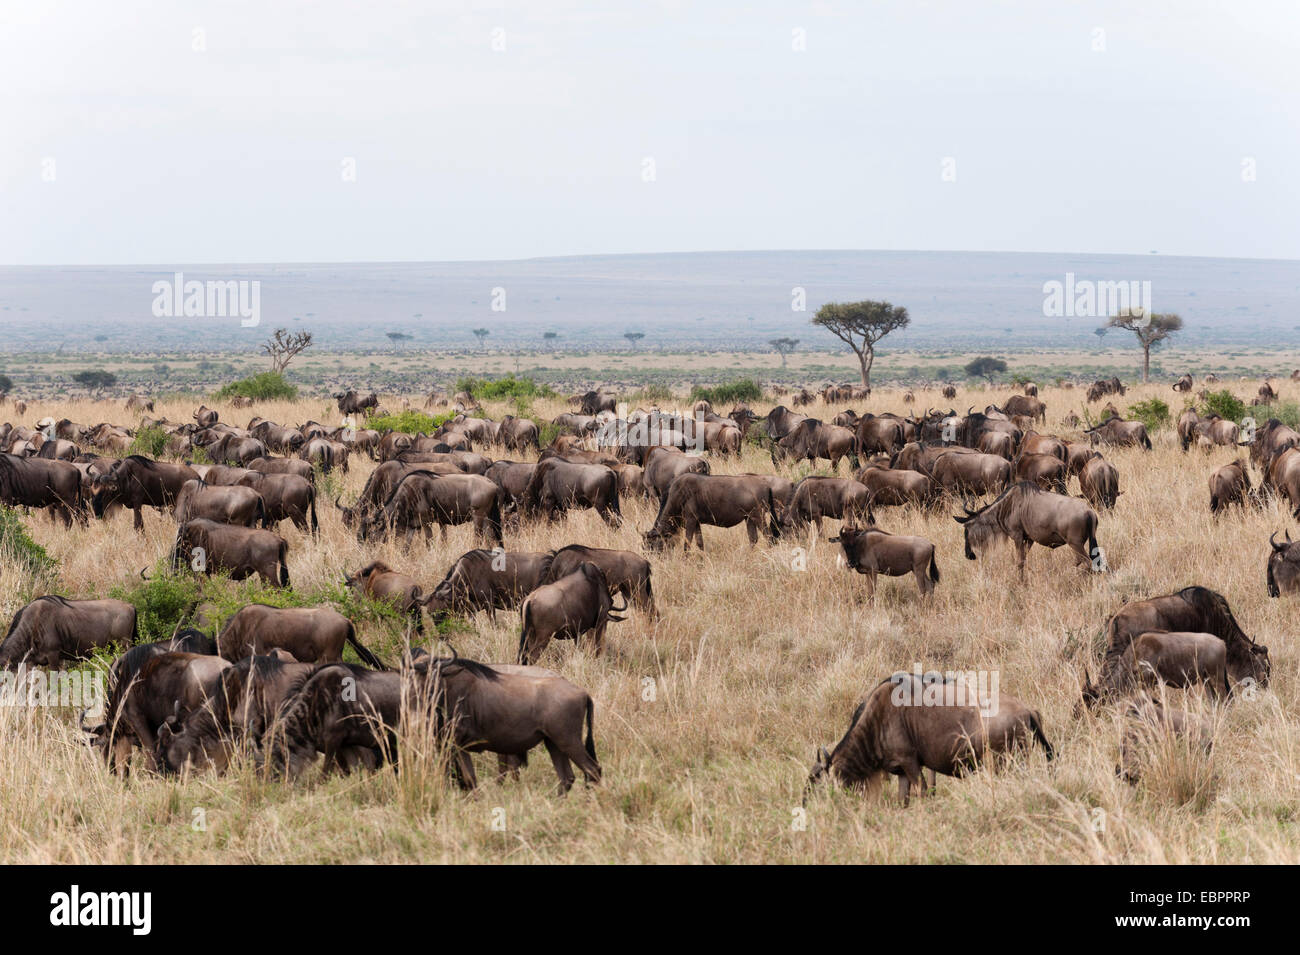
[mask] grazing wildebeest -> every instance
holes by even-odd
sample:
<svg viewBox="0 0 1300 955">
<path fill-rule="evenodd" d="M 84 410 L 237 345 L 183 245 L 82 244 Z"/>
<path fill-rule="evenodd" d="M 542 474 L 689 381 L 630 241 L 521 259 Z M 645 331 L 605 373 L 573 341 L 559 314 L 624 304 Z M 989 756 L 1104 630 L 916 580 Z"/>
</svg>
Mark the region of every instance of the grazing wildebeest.
<svg viewBox="0 0 1300 955">
<path fill-rule="evenodd" d="M 212 485 L 201 479 L 184 482 L 177 496 L 173 516 L 179 525 L 196 518 L 204 518 L 220 523 L 248 527 L 266 523 L 266 509 L 264 500 L 258 491 L 246 486 Z"/>
<path fill-rule="evenodd" d="M 708 462 L 703 458 L 683 452 L 675 448 L 656 447 L 648 450 L 644 465 L 643 482 L 648 491 L 657 499 L 662 499 L 674 479 L 683 473 L 711 474 Z"/>
<path fill-rule="evenodd" d="M 774 467 L 787 457 L 797 461 L 804 460 L 814 462 L 819 458 L 829 460 L 833 468 L 837 469 L 841 458 L 847 456 L 854 467 L 858 467 L 858 456 L 855 447 L 858 438 L 850 429 L 826 424 L 815 419 L 807 418 L 801 422 L 786 436 L 773 442 L 769 451 Z"/>
<path fill-rule="evenodd" d="M 1008 432 L 990 430 L 981 434 L 975 448 L 982 453 L 996 455 L 1010 460 L 1015 456 L 1016 448 L 1014 437 Z"/>
<path fill-rule="evenodd" d="M 975 550 L 1000 537 L 1008 538 L 1015 546 L 1020 577 L 1024 580 L 1026 563 L 1030 548 L 1036 543 L 1051 548 L 1068 545 L 1075 554 L 1077 562 L 1100 570 L 1101 553 L 1096 540 L 1097 513 L 1083 501 L 1044 490 L 1031 483 L 1023 482 L 1009 488 L 991 503 L 976 511 L 966 508 L 966 516 L 957 516 L 953 519 L 964 525 L 965 555 L 970 561 L 978 558 Z"/>
<path fill-rule="evenodd" d="M 624 620 L 611 611 L 623 612 L 628 607 L 614 607 L 607 580 L 599 567 L 589 562 L 582 562 L 575 571 L 553 582 L 542 584 L 525 599 L 522 609 L 522 625 L 517 662 L 524 665 L 532 664 L 552 639 L 570 639 L 576 642 L 586 635 L 598 656 L 603 650 L 603 637 L 608 622 Z"/>
<path fill-rule="evenodd" d="M 529 448 L 540 449 L 539 434 L 539 429 L 535 422 L 529 419 L 507 415 L 501 420 L 496 439 L 508 450 L 524 451 Z"/>
<path fill-rule="evenodd" d="M 869 513 L 870 492 L 866 486 L 856 480 L 816 476 L 802 478 L 796 485 L 790 506 L 784 510 L 781 520 L 782 529 L 806 530 L 810 522 L 815 526 L 817 533 L 821 534 L 823 518 L 839 519 L 851 527 L 866 521 Z"/>
<path fill-rule="evenodd" d="M 618 399 L 614 393 L 598 389 L 584 394 L 581 399 L 580 410 L 583 415 L 596 415 L 602 412 L 613 412 L 617 409 Z"/>
<path fill-rule="evenodd" d="M 942 389 L 941 393 L 944 398 L 956 399 L 957 391 L 955 386 L 951 385 L 945 385 Z"/>
<path fill-rule="evenodd" d="M 147 412 L 152 413 L 154 410 L 154 401 L 142 395 L 134 394 L 126 400 L 125 407 L 128 412 L 137 413 Z"/>
<path fill-rule="evenodd" d="M 54 461 L 35 458 L 21 458 L 7 453 L 0 455 L 0 503 L 15 506 L 49 509 L 51 517 L 62 516 L 66 528 L 70 527 L 74 516 L 83 523 L 88 521 L 83 499 L 81 473 L 74 464 L 64 461 Z"/>
<path fill-rule="evenodd" d="M 1012 481 L 1018 483 L 1026 480 L 1046 489 L 1062 494 L 1066 494 L 1066 466 L 1062 459 L 1053 454 L 1021 452 L 1012 463 Z"/>
<path fill-rule="evenodd" d="M 1144 424 L 1139 421 L 1124 421 L 1115 416 L 1100 424 L 1084 431 L 1090 436 L 1091 443 L 1118 446 L 1139 446 L 1146 450 L 1150 450 L 1152 445 Z"/>
<path fill-rule="evenodd" d="M 224 623 L 217 637 L 218 655 L 233 662 L 251 654 L 264 654 L 282 648 L 300 662 L 328 663 L 341 661 L 344 644 L 350 645 L 365 664 L 376 669 L 384 669 L 383 665 L 371 651 L 358 641 L 354 625 L 349 619 L 330 607 L 305 608 L 299 607 L 279 608 L 257 603 L 244 606 Z"/>
<path fill-rule="evenodd" d="M 502 519 L 502 492 L 494 482 L 482 476 L 465 474 L 440 475 L 422 471 L 415 471 L 402 477 L 381 508 L 370 512 L 362 519 L 358 532 L 359 541 L 367 541 L 374 535 L 383 539 L 389 533 L 402 533 L 408 548 L 418 530 L 424 529 L 426 541 L 432 540 L 432 524 L 439 524 L 442 541 L 446 539 L 447 526 L 472 522 L 475 535 L 499 546 L 503 544 Z"/>
<path fill-rule="evenodd" d="M 131 647 L 137 637 L 136 610 L 132 605 L 120 600 L 71 600 L 55 595 L 45 595 L 30 602 L 15 613 L 0 648 L 0 669 L 12 669 L 25 662 L 30 666 L 56 668 L 65 660 L 80 660 L 88 658 L 94 650 L 116 644 L 123 648 Z"/>
<path fill-rule="evenodd" d="M 323 437 L 315 437 L 306 441 L 298 453 L 299 459 L 314 467 L 319 466 L 323 473 L 328 473 L 338 466 L 346 474 L 349 469 L 349 452 L 346 446 Z"/>
<path fill-rule="evenodd" d="M 172 570 L 179 571 L 184 563 L 206 576 L 219 571 L 228 571 L 232 580 L 242 580 L 257 573 L 267 584 L 290 587 L 287 563 L 288 544 L 282 537 L 268 530 L 239 527 L 198 518 L 179 525 L 171 559 Z"/>
<path fill-rule="evenodd" d="M 267 447 L 262 441 L 245 435 L 229 433 L 219 435 L 211 431 L 202 431 L 191 436 L 192 445 L 202 448 L 209 459 L 215 463 L 244 467 L 250 462 L 267 456 Z"/>
<path fill-rule="evenodd" d="M 900 449 L 905 443 L 905 429 L 902 422 L 897 418 L 867 414 L 857 420 L 853 427 L 856 432 L 856 450 L 859 456 L 875 452 L 891 454 Z"/>
<path fill-rule="evenodd" d="M 147 506 L 162 510 L 172 509 L 185 482 L 200 479 L 195 469 L 185 465 L 154 461 L 139 455 L 130 455 L 114 464 L 107 472 L 97 475 L 93 482 L 95 493 L 91 503 L 96 517 L 103 517 L 110 505 L 118 504 L 133 511 L 133 525 L 136 531 L 144 531 L 142 509 Z"/>
<path fill-rule="evenodd" d="M 316 490 L 314 482 L 293 474 L 271 474 L 255 471 L 250 471 L 238 480 L 240 485 L 254 489 L 262 496 L 264 507 L 264 527 L 269 529 L 282 520 L 288 519 L 301 531 L 311 530 L 314 534 L 319 531 L 319 522 L 316 509 Z"/>
<path fill-rule="evenodd" d="M 687 473 L 676 477 L 661 500 L 659 510 L 651 530 L 643 535 L 645 546 L 651 550 L 659 550 L 681 530 L 685 531 L 684 550 L 695 540 L 700 550 L 704 549 L 701 526 L 705 524 L 728 528 L 745 522 L 751 545 L 756 544 L 766 516 L 769 541 L 779 538 L 778 512 L 771 486 L 764 480 L 752 476 L 708 475 Z"/>
<path fill-rule="evenodd" d="M 1108 644 L 1097 688 L 1085 687 L 1084 700 L 1090 705 L 1103 695 L 1112 694 L 1123 688 L 1125 682 L 1124 659 L 1134 641 L 1143 633 L 1157 631 L 1213 633 L 1227 644 L 1227 663 L 1230 673 L 1239 673 L 1266 687 L 1272 670 L 1267 647 L 1257 644 L 1243 632 L 1237 623 L 1226 600 L 1221 594 L 1201 586 L 1191 586 L 1174 593 L 1129 603 L 1116 612 L 1107 625 Z"/>
<path fill-rule="evenodd" d="M 496 609 L 509 609 L 519 606 L 527 595 L 544 582 L 552 560 L 551 552 L 509 552 L 498 550 L 475 549 L 462 554 L 453 564 L 443 579 L 424 600 L 424 609 L 439 623 L 450 613 L 466 615 L 486 610 L 494 620 Z"/>
<path fill-rule="evenodd" d="M 251 461 L 246 464 L 247 469 L 269 474 L 294 474 L 310 482 L 313 478 L 313 471 L 310 463 L 297 458 L 285 458 L 265 457 Z"/>
<path fill-rule="evenodd" d="M 841 544 L 848 568 L 868 577 L 868 594 L 874 596 L 878 574 L 895 577 L 913 573 L 922 597 L 931 595 L 940 576 L 935 559 L 934 544 L 924 538 L 889 534 L 871 523 L 864 528 L 845 527 L 829 542 Z"/>
<path fill-rule="evenodd" d="M 1269 542 L 1271 548 L 1267 563 L 1266 574 L 1267 591 L 1270 597 L 1277 597 L 1284 593 L 1291 594 L 1300 592 L 1300 542 L 1293 542 L 1288 529 L 1284 543 L 1275 542 L 1275 531 L 1270 535 Z"/>
<path fill-rule="evenodd" d="M 404 684 L 410 677 L 397 671 L 369 671 L 337 663 L 316 667 L 284 704 L 276 738 L 268 744 L 270 765 L 278 772 L 286 771 L 290 779 L 296 777 L 314 761 L 318 753 L 324 753 L 323 773 L 328 774 L 336 767 L 347 775 L 358 763 L 368 768 L 396 757 L 396 732 L 402 718 Z M 359 761 L 347 758 L 349 753 L 370 753 L 370 758 Z"/>
<path fill-rule="evenodd" d="M 576 571 L 583 562 L 590 562 L 602 570 L 611 593 L 622 593 L 625 605 L 635 606 L 652 620 L 658 617 L 651 584 L 651 566 L 648 560 L 630 551 L 593 547 L 575 544 L 561 548 L 553 552 L 542 582 L 553 582 Z"/>
<path fill-rule="evenodd" d="M 1089 452 L 1091 456 L 1084 463 L 1079 472 L 1080 485 L 1083 498 L 1095 508 L 1109 509 L 1114 507 L 1120 494 L 1118 469 L 1104 459 L 1099 453 Z"/>
<path fill-rule="evenodd" d="M 1018 449 L 1020 454 L 1045 454 L 1057 457 L 1064 462 L 1068 462 L 1068 446 L 1065 441 L 1053 435 L 1045 435 L 1034 431 L 1030 431 L 1025 433 Z"/>
<path fill-rule="evenodd" d="M 1002 408 L 1003 412 L 1009 416 L 1024 415 L 1032 419 L 1045 423 L 1046 409 L 1045 403 L 1033 396 L 1027 394 L 1023 395 L 1013 395 L 1007 399 Z"/>
<path fill-rule="evenodd" d="M 392 604 L 399 612 L 410 616 L 416 632 L 423 632 L 421 609 L 423 605 L 423 589 L 417 581 L 408 575 L 395 571 L 382 561 L 375 561 L 350 575 L 345 575 L 345 585 L 373 600 Z"/>
<path fill-rule="evenodd" d="M 1243 460 L 1239 459 L 1215 470 L 1210 476 L 1208 482 L 1210 493 L 1210 512 L 1216 514 L 1228 506 L 1235 503 L 1244 507 L 1247 495 L 1251 489 L 1251 483 Z"/>
<path fill-rule="evenodd" d="M 354 415 L 360 413 L 366 413 L 370 409 L 378 408 L 378 396 L 373 392 L 363 396 L 353 389 L 334 395 L 340 413 L 344 415 Z"/>
<path fill-rule="evenodd" d="M 455 751 L 450 768 L 462 789 L 473 790 L 478 783 L 469 754 L 477 752 L 496 753 L 504 766 L 526 762 L 527 752 L 540 743 L 545 745 L 556 772 L 560 795 L 569 792 L 575 780 L 570 762 L 577 764 L 588 783 L 599 784 L 602 775 L 595 749 L 593 727 L 594 702 L 588 693 L 551 670 L 532 666 L 485 665 L 457 657 L 419 660 L 414 669 L 426 682 L 441 731 L 446 734 Z"/>
<path fill-rule="evenodd" d="M 1146 685 L 1159 684 L 1184 688 L 1203 682 L 1213 696 L 1231 696 L 1231 679 L 1236 680 L 1252 675 L 1248 672 L 1230 672 L 1227 660 L 1227 644 L 1214 634 L 1187 632 L 1150 631 L 1139 635 L 1134 641 L 1124 661 L 1133 683 Z"/>
<path fill-rule="evenodd" d="M 1176 740 L 1185 740 L 1207 754 L 1211 751 L 1213 740 L 1213 726 L 1206 720 L 1183 710 L 1167 706 L 1160 701 L 1145 696 L 1127 701 L 1123 715 L 1128 725 L 1121 740 L 1119 764 L 1116 768 L 1116 775 L 1133 786 L 1140 781 L 1142 767 L 1153 751 Z"/>
<path fill-rule="evenodd" d="M 940 454 L 934 460 L 929 473 L 938 488 L 955 495 L 999 493 L 1009 485 L 1011 480 L 1011 463 L 998 455 L 971 452 Z"/>
<path fill-rule="evenodd" d="M 1039 714 L 1006 694 L 999 694 L 996 713 L 984 716 L 979 705 L 948 705 L 950 701 L 965 700 L 965 689 L 956 683 L 930 684 L 910 673 L 897 673 L 878 684 L 854 712 L 847 732 L 830 753 L 822 747 L 810 772 L 808 786 L 829 778 L 851 788 L 864 790 L 884 774 L 899 776 L 899 798 L 907 806 L 913 785 L 924 789 L 922 771 L 930 769 L 932 790 L 938 773 L 957 778 L 974 769 L 988 754 L 1007 752 L 1038 741 L 1050 761 L 1055 754 L 1043 731 Z M 939 706 L 927 703 L 937 693 L 944 697 Z"/>
<path fill-rule="evenodd" d="M 538 462 L 523 496 L 523 509 L 526 515 L 544 515 L 550 520 L 572 507 L 593 508 L 609 526 L 618 526 L 621 521 L 617 476 L 611 468 L 602 464 L 580 464 L 557 457 L 546 457 Z"/>
<path fill-rule="evenodd" d="M 936 498 L 934 483 L 925 474 L 910 470 L 895 470 L 887 467 L 869 466 L 858 471 L 854 478 L 866 487 L 868 492 L 868 505 L 873 508 L 879 506 L 898 506 L 910 504 L 921 506 L 933 503 Z"/>
</svg>

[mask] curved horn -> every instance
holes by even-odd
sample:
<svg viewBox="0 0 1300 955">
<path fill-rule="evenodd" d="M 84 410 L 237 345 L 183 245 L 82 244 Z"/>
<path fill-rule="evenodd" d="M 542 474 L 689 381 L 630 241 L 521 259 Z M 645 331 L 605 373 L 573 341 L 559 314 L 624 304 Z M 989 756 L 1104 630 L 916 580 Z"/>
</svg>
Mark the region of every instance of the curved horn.
<svg viewBox="0 0 1300 955">
<path fill-rule="evenodd" d="M 1275 538 L 1276 530 L 1270 534 L 1269 543 L 1274 551 L 1283 551 L 1286 549 L 1286 545 L 1275 542 Z M 1288 543 L 1289 541 L 1289 530 L 1288 532 Z"/>
<path fill-rule="evenodd" d="M 142 580 L 147 581 L 151 579 L 146 576 L 147 567 L 140 569 L 139 574 Z"/>
</svg>

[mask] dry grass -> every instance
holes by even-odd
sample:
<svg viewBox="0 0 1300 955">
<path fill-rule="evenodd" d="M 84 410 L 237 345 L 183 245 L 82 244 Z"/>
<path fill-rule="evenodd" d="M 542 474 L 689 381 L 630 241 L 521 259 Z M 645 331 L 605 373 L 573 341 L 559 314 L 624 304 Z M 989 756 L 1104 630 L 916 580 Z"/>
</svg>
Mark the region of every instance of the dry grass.
<svg viewBox="0 0 1300 955">
<path fill-rule="evenodd" d="M 539 749 L 519 783 L 496 784 L 494 763 L 479 757 L 480 791 L 463 797 L 406 757 L 402 772 L 322 780 L 315 772 L 292 785 L 265 782 L 249 769 L 177 780 L 110 778 L 79 739 L 68 712 L 0 708 L 0 860 L 7 862 L 963 862 L 1196 863 L 1300 861 L 1300 731 L 1292 601 L 1267 599 L 1263 578 L 1268 534 L 1293 522 L 1279 509 L 1210 517 L 1206 476 L 1233 452 L 1183 455 L 1167 430 L 1155 436 L 1155 451 L 1113 450 L 1124 494 L 1098 530 L 1112 572 L 1087 576 L 1064 551 L 1033 550 L 1028 585 L 1019 586 L 1009 549 L 974 564 L 963 559 L 960 529 L 946 512 L 882 511 L 882 526 L 936 541 L 942 578 L 931 606 L 920 605 L 912 579 L 883 580 L 874 606 L 864 602 L 861 581 L 836 565 L 837 547 L 811 537 L 749 548 L 743 529 L 705 528 L 707 553 L 653 555 L 654 583 L 663 617 L 654 627 L 635 614 L 609 629 L 607 653 L 596 659 L 568 644 L 552 645 L 541 660 L 590 691 L 596 700 L 596 738 L 605 784 L 556 799 L 550 762 Z M 1114 777 L 1121 726 L 1111 713 L 1074 718 L 1083 666 L 1095 668 L 1105 618 L 1125 602 L 1189 585 L 1205 584 L 1225 593 L 1244 628 L 1272 650 L 1273 689 L 1218 712 L 1214 753 L 1155 753 L 1136 789 Z M 809 798 L 804 831 L 793 825 L 814 748 L 838 740 L 860 695 L 893 670 L 925 668 L 999 670 L 1002 690 L 1040 709 L 1060 759 L 1050 765 L 1035 751 L 1003 771 L 940 781 L 938 794 L 901 809 L 892 784 L 866 797 L 825 789 Z M 28 521 L 33 534 L 61 563 L 60 588 L 73 595 L 104 594 L 165 554 L 174 534 L 171 518 L 148 512 L 143 538 L 131 532 L 129 515 L 66 532 L 41 517 Z M 337 583 L 345 572 L 376 556 L 432 585 L 472 542 L 468 526 L 429 548 L 361 547 L 328 508 L 319 541 L 285 527 L 294 585 L 306 589 Z M 511 549 L 542 549 L 578 542 L 636 550 L 654 515 L 649 502 L 624 501 L 625 526 L 612 531 L 590 512 L 507 536 Z M 489 661 L 513 660 L 519 630 L 513 614 L 480 618 L 455 639 L 460 653 Z M 129 421 L 119 403 L 34 404 L 28 420 L 55 413 L 82 422 Z M 255 411 L 285 423 L 338 419 L 332 406 L 313 400 L 260 406 Z M 0 563 L 0 606 L 5 618 L 29 596 L 31 582 L 10 564 Z M 1046 389 L 1050 431 L 1082 400 L 1082 392 Z M 766 454 L 750 447 L 742 463 L 715 462 L 715 471 L 771 470 Z M 982 405 L 993 395 L 962 393 L 955 403 L 921 392 L 918 404 Z M 345 497 L 358 492 L 371 465 L 361 461 L 344 480 Z M 1179 407 L 1167 384 L 1132 391 L 1120 404 L 1153 394 Z M 899 393 L 876 395 L 870 409 L 904 411 Z M 172 420 L 188 420 L 191 406 L 160 406 Z M 218 405 L 224 419 L 243 424 L 250 413 Z M 565 408 L 539 401 L 534 412 L 549 418 Z M 807 571 L 794 571 L 796 546 L 807 550 Z"/>
</svg>

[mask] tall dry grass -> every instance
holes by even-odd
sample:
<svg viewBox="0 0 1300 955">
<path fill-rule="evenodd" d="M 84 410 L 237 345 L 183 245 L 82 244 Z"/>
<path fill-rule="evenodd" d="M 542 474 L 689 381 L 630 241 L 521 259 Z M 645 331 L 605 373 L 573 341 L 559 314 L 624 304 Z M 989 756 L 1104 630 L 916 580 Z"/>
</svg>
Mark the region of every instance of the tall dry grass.
<svg viewBox="0 0 1300 955">
<path fill-rule="evenodd" d="M 80 740 L 67 711 L 0 708 L 0 859 L 9 862 L 1008 862 L 1149 863 L 1294 862 L 1300 859 L 1300 738 L 1293 599 L 1268 600 L 1263 582 L 1268 533 L 1294 523 L 1277 507 L 1210 517 L 1206 476 L 1235 453 L 1183 454 L 1166 430 L 1154 436 L 1155 450 L 1106 450 L 1121 472 L 1122 498 L 1098 529 L 1111 573 L 1089 576 L 1064 551 L 1032 550 L 1027 584 L 1019 584 L 1009 548 L 974 563 L 962 559 L 961 530 L 947 511 L 881 510 L 877 518 L 887 530 L 927 536 L 937 544 L 942 580 L 931 605 L 921 604 L 912 579 L 883 580 L 873 605 L 858 578 L 836 564 L 837 547 L 810 535 L 750 549 L 743 529 L 705 528 L 706 552 L 651 555 L 662 620 L 652 626 L 635 613 L 609 629 L 606 654 L 595 658 L 567 643 L 549 647 L 541 661 L 587 689 L 596 700 L 595 735 L 605 783 L 556 799 L 550 762 L 539 749 L 518 783 L 496 784 L 494 762 L 479 756 L 480 791 L 461 796 L 427 768 L 434 753 L 414 738 L 398 773 L 270 783 L 245 764 L 223 777 L 113 779 Z M 1105 621 L 1123 602 L 1201 583 L 1225 593 L 1244 628 L 1272 650 L 1273 687 L 1218 711 L 1196 696 L 1185 705 L 1216 719 L 1215 747 L 1208 758 L 1186 749 L 1153 754 L 1140 785 L 1132 789 L 1114 776 L 1122 725 L 1112 712 L 1074 716 L 1084 666 L 1096 669 Z M 1060 758 L 1050 764 L 1034 751 L 1002 771 L 940 781 L 938 794 L 901 809 L 892 784 L 866 797 L 822 788 L 796 813 L 815 748 L 839 739 L 861 694 L 890 673 L 917 663 L 929 669 L 998 670 L 1002 690 L 1039 709 Z M 33 534 L 61 563 L 60 588 L 73 595 L 104 594 L 165 554 L 174 534 L 170 517 L 147 512 L 145 534 L 133 533 L 128 514 L 67 532 L 39 516 L 28 520 Z M 473 541 L 468 526 L 407 553 L 394 543 L 361 547 L 327 506 L 318 541 L 284 526 L 295 588 L 316 589 L 377 556 L 432 585 Z M 611 530 L 589 511 L 508 534 L 509 548 L 539 550 L 576 542 L 638 550 L 655 513 L 649 501 L 624 500 L 625 526 Z M 454 636 L 459 653 L 487 661 L 514 660 L 518 619 L 507 612 Z M 51 413 L 81 422 L 129 421 L 119 402 L 33 405 L 29 420 Z M 330 403 L 308 399 L 253 409 L 285 424 L 339 418 Z M 30 580 L 0 561 L 1 620 L 30 596 Z M 1051 430 L 1084 399 L 1081 391 L 1044 388 Z M 742 461 L 713 461 L 718 473 L 771 470 L 766 452 L 748 447 Z M 1004 391 L 961 393 L 954 403 L 920 392 L 917 404 L 981 406 Z M 345 499 L 359 491 L 371 464 L 359 461 L 342 481 Z M 1153 395 L 1180 405 L 1167 384 L 1135 389 L 1117 405 Z M 898 392 L 874 395 L 867 408 L 906 411 Z M 167 404 L 157 410 L 176 421 L 188 420 L 192 406 Z M 223 419 L 244 425 L 251 413 L 219 405 Z M 547 419 L 566 408 L 543 400 L 533 410 Z M 363 640 L 382 638 L 363 624 Z M 1300 397 L 1288 381 L 1283 397 Z"/>
</svg>

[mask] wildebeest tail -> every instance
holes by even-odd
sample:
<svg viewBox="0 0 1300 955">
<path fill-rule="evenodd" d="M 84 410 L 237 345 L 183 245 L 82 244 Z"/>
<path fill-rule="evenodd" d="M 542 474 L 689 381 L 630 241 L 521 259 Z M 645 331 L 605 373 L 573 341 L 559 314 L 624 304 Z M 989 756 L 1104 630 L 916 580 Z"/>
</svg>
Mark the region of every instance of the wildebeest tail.
<svg viewBox="0 0 1300 955">
<path fill-rule="evenodd" d="M 527 641 L 532 627 L 531 600 L 526 598 L 523 605 L 522 612 L 522 626 L 517 655 L 517 663 L 523 665 L 528 663 L 525 657 L 525 652 Z"/>
<path fill-rule="evenodd" d="M 1142 442 L 1144 449 L 1148 450 L 1152 450 L 1152 443 L 1148 435 L 1147 436 L 1144 432 Z"/>
<path fill-rule="evenodd" d="M 311 531 L 314 535 L 319 534 L 319 523 L 316 506 L 316 489 L 314 483 L 309 484 L 309 509 L 311 525 Z"/>
<path fill-rule="evenodd" d="M 264 499 L 259 493 L 257 503 L 257 507 L 254 518 L 253 526 L 260 526 L 263 528 L 269 528 L 270 522 Z"/>
<path fill-rule="evenodd" d="M 936 583 L 940 581 L 940 574 L 935 557 L 935 552 L 932 548 L 928 571 L 930 580 Z"/>
<path fill-rule="evenodd" d="M 488 516 L 488 526 L 493 539 L 497 545 L 503 547 L 504 543 L 502 524 L 502 514 L 501 501 L 504 491 L 499 488 L 492 501 Z"/>
<path fill-rule="evenodd" d="M 355 627 L 349 620 L 346 638 L 346 642 L 353 647 L 361 661 L 373 669 L 384 670 L 388 669 L 375 655 L 357 639 Z"/>
<path fill-rule="evenodd" d="M 594 741 L 594 703 L 590 696 L 588 696 L 585 703 L 586 735 L 584 746 L 586 752 L 594 762 L 598 762 Z"/>
<path fill-rule="evenodd" d="M 287 589 L 291 586 L 290 581 L 287 563 L 287 554 L 288 546 L 287 542 L 281 539 L 279 546 L 278 560 L 280 569 L 280 586 Z"/>
<path fill-rule="evenodd" d="M 1050 761 L 1054 759 L 1055 753 L 1054 749 L 1046 737 L 1042 729 L 1039 715 L 1035 712 L 1030 714 L 1030 723 L 1035 739 L 1043 748 L 1045 752 L 1046 759 Z"/>
</svg>

